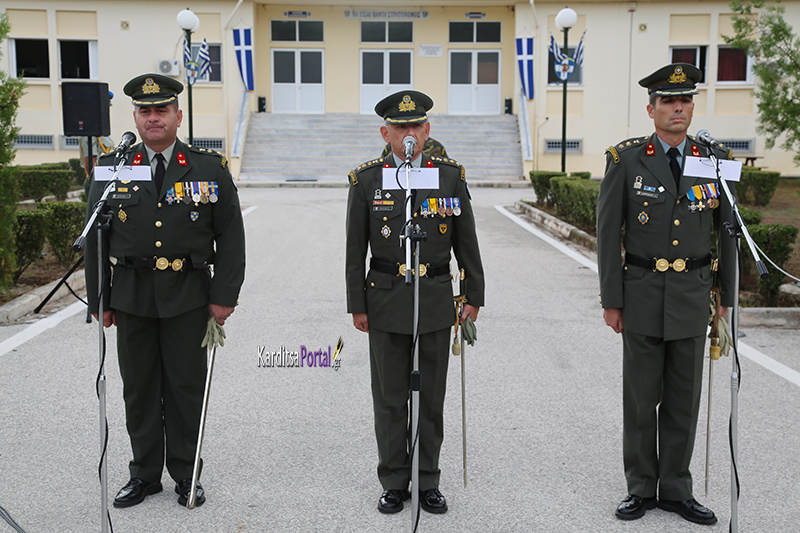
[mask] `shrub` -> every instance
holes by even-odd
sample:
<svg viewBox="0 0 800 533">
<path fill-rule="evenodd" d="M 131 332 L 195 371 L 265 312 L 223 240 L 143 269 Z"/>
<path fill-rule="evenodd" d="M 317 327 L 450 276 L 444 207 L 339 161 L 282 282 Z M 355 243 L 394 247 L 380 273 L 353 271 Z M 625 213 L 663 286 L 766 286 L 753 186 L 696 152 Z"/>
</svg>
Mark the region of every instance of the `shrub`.
<svg viewBox="0 0 800 533">
<path fill-rule="evenodd" d="M 39 209 L 44 210 L 47 214 L 47 238 L 56 257 L 63 266 L 68 267 L 74 262 L 78 254 L 72 248 L 74 242 L 83 230 L 85 217 L 86 204 L 78 202 L 54 202 L 39 205 Z"/>
<path fill-rule="evenodd" d="M 45 243 L 48 218 L 45 210 L 24 210 L 16 212 L 16 259 L 17 269 L 14 276 L 14 282 L 16 283 L 23 272 L 34 262 L 40 257 Z"/>
<path fill-rule="evenodd" d="M 29 197 L 38 203 L 49 193 L 53 193 L 57 200 L 65 200 L 70 187 L 74 179 L 74 175 L 72 171 L 67 169 L 53 168 L 44 168 L 41 166 L 35 166 L 15 167 L 15 171 L 19 184 L 20 194 L 24 197 Z"/>
<path fill-rule="evenodd" d="M 790 225 L 772 224 L 759 224 L 747 228 L 753 240 L 763 252 L 767 256 L 782 269 L 793 253 L 792 245 L 798 237 L 798 228 Z M 777 302 L 780 286 L 784 281 L 784 275 L 777 270 L 762 257 L 770 277 L 758 280 L 758 291 L 767 306 L 773 305 Z M 742 250 L 744 255 L 743 260 L 749 271 L 753 271 L 755 267 L 755 262 L 747 247 L 743 243 Z"/>
<path fill-rule="evenodd" d="M 550 178 L 557 176 L 565 176 L 565 173 L 556 171 L 530 171 L 530 177 L 536 196 L 536 204 L 551 206 L 553 205 L 553 200 L 551 192 Z"/>
<path fill-rule="evenodd" d="M 75 178 L 74 180 L 75 184 L 79 185 L 83 185 L 86 176 L 83 168 L 80 163 L 80 158 L 72 158 L 68 160 L 69 167 L 74 173 Z"/>
<path fill-rule="evenodd" d="M 753 169 L 752 170 L 743 168 L 740 181 L 736 186 L 739 201 L 748 204 L 764 206 L 768 204 L 775 192 L 780 178 L 780 173 L 764 171 Z"/>
<path fill-rule="evenodd" d="M 596 208 L 600 185 L 600 182 L 572 177 L 557 176 L 550 179 L 552 197 L 559 216 L 581 227 L 596 232 Z"/>
<path fill-rule="evenodd" d="M 570 177 L 584 179 L 590 179 L 591 177 L 591 172 L 587 171 L 579 171 L 577 172 L 571 172 L 569 175 Z"/>
<path fill-rule="evenodd" d="M 763 216 L 761 212 L 755 209 L 749 208 L 739 204 L 739 211 L 746 226 L 756 225 L 761 223 Z"/>
<path fill-rule="evenodd" d="M 16 267 L 15 239 L 14 239 L 16 220 L 15 213 L 18 196 L 17 191 L 17 183 L 13 173 L 12 168 L 0 165 L 0 292 L 4 291 L 12 285 Z"/>
<path fill-rule="evenodd" d="M 55 196 L 57 200 L 61 201 L 66 200 L 69 190 L 74 180 L 74 175 L 72 171 L 63 169 L 55 170 L 49 170 L 49 174 L 47 179 L 49 183 L 49 189 Z"/>
</svg>

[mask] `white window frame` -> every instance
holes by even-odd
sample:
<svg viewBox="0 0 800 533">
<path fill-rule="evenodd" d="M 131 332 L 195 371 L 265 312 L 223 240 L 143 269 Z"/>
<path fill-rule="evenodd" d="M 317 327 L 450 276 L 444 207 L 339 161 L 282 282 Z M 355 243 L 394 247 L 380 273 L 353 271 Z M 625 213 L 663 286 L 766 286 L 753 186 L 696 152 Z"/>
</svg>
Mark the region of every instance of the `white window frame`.
<svg viewBox="0 0 800 533">
<path fill-rule="evenodd" d="M 58 80 L 99 80 L 99 69 L 98 46 L 97 40 L 75 39 L 57 39 L 58 65 Z M 63 78 L 61 75 L 62 68 L 61 47 L 62 42 L 88 42 L 89 66 L 89 78 Z"/>
<path fill-rule="evenodd" d="M 208 72 L 201 77 L 197 76 L 196 82 L 214 84 L 221 84 L 223 81 L 223 67 L 222 69 L 223 60 L 222 43 L 213 42 L 207 43 L 209 47 L 218 46 L 220 50 L 220 63 L 219 67 L 220 81 L 210 81 Z M 192 42 L 191 47 L 192 60 L 199 63 L 198 58 L 199 54 L 199 50 L 202 44 L 202 40 L 201 42 Z"/>
<path fill-rule="evenodd" d="M 717 68 L 715 74 L 715 79 L 716 83 L 722 86 L 743 85 L 751 85 L 754 83 L 753 64 L 753 59 L 751 55 L 746 55 L 746 80 L 734 80 L 720 81 L 716 79 L 719 73 L 719 58 L 720 56 L 719 51 L 722 49 L 733 49 L 734 47 L 727 45 L 717 45 Z"/>
</svg>

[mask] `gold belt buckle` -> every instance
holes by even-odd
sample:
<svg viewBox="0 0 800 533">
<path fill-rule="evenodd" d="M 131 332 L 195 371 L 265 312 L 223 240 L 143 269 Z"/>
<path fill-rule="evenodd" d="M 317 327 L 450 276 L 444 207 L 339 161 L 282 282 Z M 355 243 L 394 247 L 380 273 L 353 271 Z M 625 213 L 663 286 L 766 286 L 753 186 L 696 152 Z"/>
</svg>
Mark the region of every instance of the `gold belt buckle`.
<svg viewBox="0 0 800 533">
<path fill-rule="evenodd" d="M 161 258 L 156 258 L 155 268 L 159 270 L 165 270 L 169 267 L 170 263 L 169 260 L 164 257 L 159 257 Z"/>
<path fill-rule="evenodd" d="M 667 260 L 663 258 L 656 260 L 655 270 L 656 270 L 660 272 L 666 272 L 670 267 L 671 266 L 668 260 Z"/>
<path fill-rule="evenodd" d="M 182 259 L 175 259 L 171 264 L 172 269 L 177 272 L 182 270 L 182 269 L 184 265 L 184 260 Z"/>
<path fill-rule="evenodd" d="M 398 264 L 398 276 L 402 277 L 406 275 L 407 269 L 407 264 Z M 419 268 L 421 277 L 427 277 L 428 264 L 420 264 Z M 416 275 L 414 269 L 411 269 L 412 275 Z"/>
<path fill-rule="evenodd" d="M 398 273 L 397 275 L 402 277 L 406 275 L 406 272 L 407 268 L 406 264 L 398 264 L 399 270 L 398 268 Z"/>
<path fill-rule="evenodd" d="M 671 265 L 673 269 L 677 272 L 681 272 L 685 270 L 686 270 L 686 261 L 683 259 L 676 259 Z"/>
<path fill-rule="evenodd" d="M 677 259 L 671 263 L 666 259 L 662 258 L 660 259 L 656 259 L 656 265 L 655 270 L 661 272 L 665 272 L 671 268 L 677 272 L 687 271 L 687 260 L 683 259 Z"/>
</svg>

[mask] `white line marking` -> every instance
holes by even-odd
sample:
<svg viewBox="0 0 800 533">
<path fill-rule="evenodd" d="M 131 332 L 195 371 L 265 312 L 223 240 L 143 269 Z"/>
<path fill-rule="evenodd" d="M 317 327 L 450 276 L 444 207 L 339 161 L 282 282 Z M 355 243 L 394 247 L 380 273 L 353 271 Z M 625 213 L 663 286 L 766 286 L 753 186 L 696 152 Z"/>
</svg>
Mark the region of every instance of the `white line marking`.
<svg viewBox="0 0 800 533">
<path fill-rule="evenodd" d="M 36 322 L 10 338 L 0 343 L 0 357 L 11 351 L 42 333 L 54 327 L 66 319 L 85 309 L 85 305 L 81 302 L 76 302 L 48 317 Z M 259 206 L 251 206 L 241 213 L 243 217 L 255 210 Z"/>
<path fill-rule="evenodd" d="M 800 387 L 800 373 L 746 344 L 739 342 L 739 353 L 753 362 L 795 385 Z M 495 208 L 517 224 L 563 253 L 597 273 L 597 267 L 596 263 L 579 254 L 555 239 L 536 228 L 498 204 Z"/>
<path fill-rule="evenodd" d="M 496 205 L 495 208 L 501 213 L 519 225 L 545 242 L 581 264 L 596 273 L 598 272 L 596 263 L 571 249 L 562 243 L 526 222 L 516 215 L 510 212 L 502 206 Z"/>
<path fill-rule="evenodd" d="M 0 357 L 13 350 L 22 344 L 59 324 L 64 320 L 86 309 L 86 305 L 81 302 L 76 302 L 48 317 L 40 320 L 36 322 L 10 338 L 0 343 Z"/>
</svg>

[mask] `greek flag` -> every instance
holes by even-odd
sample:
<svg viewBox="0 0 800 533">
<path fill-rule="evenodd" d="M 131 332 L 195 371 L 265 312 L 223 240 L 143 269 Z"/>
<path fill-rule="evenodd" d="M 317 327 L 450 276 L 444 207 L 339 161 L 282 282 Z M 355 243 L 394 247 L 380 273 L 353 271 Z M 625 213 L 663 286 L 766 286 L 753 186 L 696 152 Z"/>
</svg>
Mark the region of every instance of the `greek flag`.
<svg viewBox="0 0 800 533">
<path fill-rule="evenodd" d="M 566 56 L 561 50 L 559 46 L 556 42 L 551 32 L 550 35 L 550 42 L 549 51 L 554 57 L 556 64 L 561 64 Z"/>
<path fill-rule="evenodd" d="M 208 73 L 212 72 L 210 54 L 209 47 L 205 38 L 204 38 L 198 53 L 198 60 L 199 68 L 198 77 L 202 78 Z"/>
<path fill-rule="evenodd" d="M 534 96 L 533 57 L 533 38 L 522 38 L 518 37 L 516 40 L 518 67 L 523 90 L 526 95 L 528 100 L 532 100 Z"/>
<path fill-rule="evenodd" d="M 252 34 L 251 28 L 243 28 L 241 29 L 233 29 L 234 47 L 241 76 L 247 92 L 254 91 L 254 76 L 253 57 Z"/>
<path fill-rule="evenodd" d="M 183 59 L 183 64 L 185 68 L 188 64 L 188 63 L 192 61 L 192 57 L 190 47 L 188 40 L 184 38 Z"/>
<path fill-rule="evenodd" d="M 578 44 L 575 50 L 574 59 L 576 66 L 583 66 L 584 52 L 583 40 L 585 36 L 586 31 L 584 31 Z"/>
</svg>

